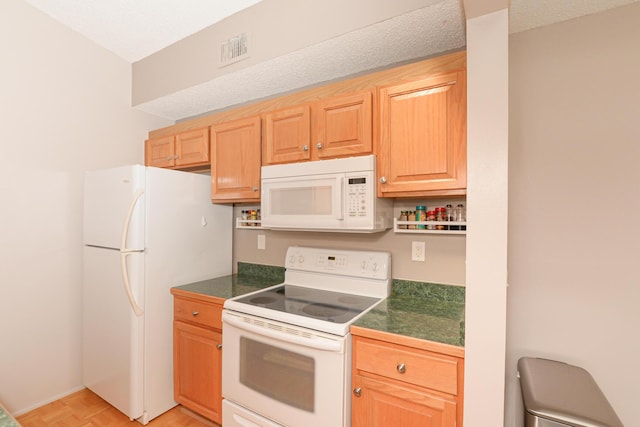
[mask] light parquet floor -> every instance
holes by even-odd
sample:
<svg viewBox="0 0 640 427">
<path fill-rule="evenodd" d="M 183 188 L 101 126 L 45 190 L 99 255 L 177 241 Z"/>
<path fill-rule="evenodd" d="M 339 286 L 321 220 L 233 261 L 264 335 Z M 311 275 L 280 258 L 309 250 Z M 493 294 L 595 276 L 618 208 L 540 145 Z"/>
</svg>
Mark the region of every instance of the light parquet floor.
<svg viewBox="0 0 640 427">
<path fill-rule="evenodd" d="M 100 426 L 117 427 L 125 426 L 130 427 L 142 426 L 136 421 L 130 421 L 128 417 L 123 414 L 88 389 L 84 389 L 17 417 L 17 421 L 24 427 L 96 427 Z M 150 421 L 146 426 L 155 427 L 218 427 L 218 425 L 195 414 L 180 406 L 178 406 Z"/>
</svg>

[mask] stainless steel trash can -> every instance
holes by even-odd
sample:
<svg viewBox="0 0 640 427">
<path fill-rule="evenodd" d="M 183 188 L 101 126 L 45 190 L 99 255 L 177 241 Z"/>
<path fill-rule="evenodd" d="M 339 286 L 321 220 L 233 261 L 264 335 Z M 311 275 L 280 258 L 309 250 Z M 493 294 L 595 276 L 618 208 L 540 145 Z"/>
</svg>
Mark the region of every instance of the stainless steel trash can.
<svg viewBox="0 0 640 427">
<path fill-rule="evenodd" d="M 525 410 L 525 427 L 624 427 L 620 420 L 593 378 L 587 371 L 579 367 L 556 361 L 546 359 L 523 357 L 517 363 Z"/>
</svg>

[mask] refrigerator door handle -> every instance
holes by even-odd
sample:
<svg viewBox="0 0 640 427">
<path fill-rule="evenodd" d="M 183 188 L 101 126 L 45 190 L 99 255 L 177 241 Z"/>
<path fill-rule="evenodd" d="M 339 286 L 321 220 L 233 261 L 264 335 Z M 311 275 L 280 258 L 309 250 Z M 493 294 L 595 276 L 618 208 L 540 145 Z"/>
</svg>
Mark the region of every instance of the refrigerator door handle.
<svg viewBox="0 0 640 427">
<path fill-rule="evenodd" d="M 138 190 L 134 195 L 134 197 L 131 203 L 126 217 L 124 223 L 122 231 L 121 238 L 120 252 L 132 252 L 132 250 L 126 249 L 127 237 L 129 233 L 130 222 L 136 205 L 141 196 L 144 194 L 144 190 Z"/>
<path fill-rule="evenodd" d="M 139 307 L 134 298 L 132 293 L 127 270 L 126 259 L 132 252 L 120 252 L 121 268 L 123 280 L 124 285 L 126 293 L 132 308 L 136 316 L 139 317 L 144 313 L 143 309 Z"/>
<path fill-rule="evenodd" d="M 126 262 L 126 259 L 129 254 L 133 252 L 142 252 L 140 251 L 126 249 L 126 242 L 129 230 L 130 222 L 136 205 L 141 196 L 144 194 L 144 190 L 138 190 L 135 194 L 128 211 L 124 224 L 121 237 L 120 253 L 123 282 L 128 299 L 135 314 L 139 317 L 144 313 L 143 309 L 139 307 L 134 298 L 131 289 Z"/>
</svg>

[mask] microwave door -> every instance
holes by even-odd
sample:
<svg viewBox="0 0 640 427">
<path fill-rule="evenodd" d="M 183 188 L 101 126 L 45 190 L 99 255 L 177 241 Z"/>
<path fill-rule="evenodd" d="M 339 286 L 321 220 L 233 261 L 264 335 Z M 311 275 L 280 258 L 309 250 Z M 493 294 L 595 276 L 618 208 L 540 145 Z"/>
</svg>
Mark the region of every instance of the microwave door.
<svg viewBox="0 0 640 427">
<path fill-rule="evenodd" d="M 261 205 L 262 221 L 262 226 L 266 228 L 297 229 L 329 229 L 342 227 L 344 218 L 344 174 L 330 174 L 328 175 L 319 175 L 282 178 L 264 179 L 262 187 L 263 192 Z"/>
</svg>

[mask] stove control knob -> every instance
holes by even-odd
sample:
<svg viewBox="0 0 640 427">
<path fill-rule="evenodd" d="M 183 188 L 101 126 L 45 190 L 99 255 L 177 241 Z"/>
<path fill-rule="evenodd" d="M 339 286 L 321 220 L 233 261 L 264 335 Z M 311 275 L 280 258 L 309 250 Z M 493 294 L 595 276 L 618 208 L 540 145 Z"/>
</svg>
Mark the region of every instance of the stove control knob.
<svg viewBox="0 0 640 427">
<path fill-rule="evenodd" d="M 293 255 L 292 254 L 289 258 L 289 262 L 290 264 L 294 264 L 295 262 L 295 256 Z"/>
<path fill-rule="evenodd" d="M 368 264 L 369 263 L 365 260 L 364 259 L 361 263 L 361 267 L 364 271 L 367 268 Z"/>
<path fill-rule="evenodd" d="M 372 270 L 375 272 L 376 270 L 377 272 L 379 267 L 377 262 L 374 262 L 372 266 Z"/>
<path fill-rule="evenodd" d="M 298 261 L 301 265 L 304 261 L 304 256 L 300 255 L 299 254 Z"/>
</svg>

